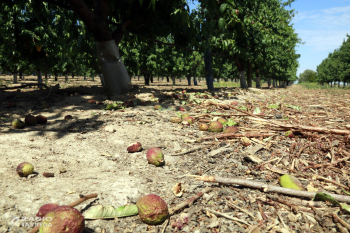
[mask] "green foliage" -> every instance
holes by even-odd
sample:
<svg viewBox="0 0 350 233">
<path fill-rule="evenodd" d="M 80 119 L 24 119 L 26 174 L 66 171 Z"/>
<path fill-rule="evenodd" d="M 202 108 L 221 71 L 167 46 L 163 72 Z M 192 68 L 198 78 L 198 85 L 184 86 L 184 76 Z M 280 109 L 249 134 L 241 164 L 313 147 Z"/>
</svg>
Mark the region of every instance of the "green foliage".
<svg viewBox="0 0 350 233">
<path fill-rule="evenodd" d="M 317 73 L 315 71 L 308 69 L 303 72 L 304 73 L 299 74 L 298 83 L 307 82 L 315 82 L 316 80 L 316 75 Z"/>
</svg>

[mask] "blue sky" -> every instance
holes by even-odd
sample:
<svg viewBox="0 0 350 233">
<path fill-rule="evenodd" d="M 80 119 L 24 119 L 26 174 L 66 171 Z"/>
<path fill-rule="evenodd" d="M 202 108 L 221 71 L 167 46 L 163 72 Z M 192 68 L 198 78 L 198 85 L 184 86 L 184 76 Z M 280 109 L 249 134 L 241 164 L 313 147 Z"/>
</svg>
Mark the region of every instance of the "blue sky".
<svg viewBox="0 0 350 233">
<path fill-rule="evenodd" d="M 297 51 L 301 56 L 299 60 L 299 67 L 297 73 L 298 77 L 305 69 L 310 69 L 316 71 L 317 66 L 327 57 L 329 53 L 340 47 L 347 34 L 350 34 L 350 0 L 297 0 L 291 4 L 291 8 L 287 7 L 287 9 L 294 9 L 297 13 L 292 21 L 293 27 L 295 31 L 305 44 L 299 45 L 298 44 Z M 195 8 L 195 4 L 190 4 L 191 9 Z"/>
</svg>

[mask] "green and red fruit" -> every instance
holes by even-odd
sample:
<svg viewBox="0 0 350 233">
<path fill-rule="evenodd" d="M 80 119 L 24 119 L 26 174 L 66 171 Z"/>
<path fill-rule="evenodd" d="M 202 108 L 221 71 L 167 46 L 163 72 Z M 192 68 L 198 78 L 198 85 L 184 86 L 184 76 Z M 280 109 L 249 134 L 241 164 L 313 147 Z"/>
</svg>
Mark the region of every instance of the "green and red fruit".
<svg viewBox="0 0 350 233">
<path fill-rule="evenodd" d="M 170 122 L 175 123 L 180 123 L 181 122 L 181 118 L 177 117 L 172 117 L 170 120 Z"/>
<path fill-rule="evenodd" d="M 39 116 L 36 116 L 37 122 L 39 124 L 43 124 L 47 123 L 47 117 L 41 115 L 37 115 Z"/>
<path fill-rule="evenodd" d="M 208 125 L 203 123 L 204 124 L 200 124 L 199 126 L 199 130 L 202 131 L 208 131 Z"/>
<path fill-rule="evenodd" d="M 30 126 L 34 126 L 37 125 L 37 118 L 32 115 L 26 115 L 25 117 L 25 121 L 26 125 Z"/>
<path fill-rule="evenodd" d="M 92 104 L 96 104 L 96 100 L 91 99 L 87 101 L 89 102 L 87 103 Z"/>
<path fill-rule="evenodd" d="M 139 198 L 136 204 L 138 209 L 139 215 L 142 221 L 147 224 L 152 225 L 156 225 L 161 224 L 167 219 L 169 214 L 168 207 L 164 200 L 160 197 L 154 194 L 149 194 Z"/>
<path fill-rule="evenodd" d="M 163 153 L 161 149 L 156 147 L 151 147 L 147 152 L 146 156 L 148 163 L 153 165 L 158 166 L 162 165 L 164 161 L 164 157 Z"/>
<path fill-rule="evenodd" d="M 27 162 L 22 162 L 24 163 L 19 164 L 16 169 L 16 173 L 21 177 L 25 177 L 33 173 L 34 169 L 34 166 L 31 164 Z"/>
<path fill-rule="evenodd" d="M 183 114 L 181 116 L 182 121 L 185 117 L 191 116 L 187 113 Z"/>
<path fill-rule="evenodd" d="M 182 107 L 180 107 L 179 110 L 184 112 L 186 110 Z"/>
<path fill-rule="evenodd" d="M 237 106 L 238 104 L 238 102 L 234 101 L 230 103 L 232 104 L 231 105 Z"/>
<path fill-rule="evenodd" d="M 60 206 L 55 208 L 51 211 L 47 213 L 44 217 L 39 230 L 40 233 L 62 233 L 66 232 L 73 233 L 82 233 L 84 229 L 85 225 L 84 218 L 82 214 L 76 209 L 72 207 L 68 206 Z"/>
<path fill-rule="evenodd" d="M 53 203 L 49 203 L 51 204 L 46 204 L 40 207 L 40 208 L 37 214 L 36 215 L 36 216 L 41 218 L 43 217 L 49 212 L 53 210 L 59 206 L 60 205 Z"/>
<path fill-rule="evenodd" d="M 285 133 L 285 137 L 293 138 L 294 136 L 293 132 L 292 131 L 288 131 Z"/>
<path fill-rule="evenodd" d="M 17 129 L 23 129 L 25 126 L 25 122 L 21 121 L 20 119 L 16 119 L 16 120 L 12 122 L 12 126 Z"/>
<path fill-rule="evenodd" d="M 190 126 L 191 124 L 187 121 L 183 120 L 185 121 L 182 121 L 182 125 L 186 126 Z"/>
<path fill-rule="evenodd" d="M 240 130 L 236 127 L 234 126 L 230 126 L 226 128 L 223 132 L 224 133 L 235 133 L 239 131 Z"/>
<path fill-rule="evenodd" d="M 155 105 L 154 108 L 155 110 L 159 110 L 163 108 L 162 107 L 161 105 Z"/>
<path fill-rule="evenodd" d="M 128 152 L 131 153 L 138 152 L 142 150 L 142 146 L 140 142 L 136 142 L 131 144 L 130 144 L 127 149 Z"/>
<path fill-rule="evenodd" d="M 223 126 L 220 122 L 216 121 L 214 121 L 210 123 L 208 129 L 209 132 L 222 132 L 223 130 Z"/>
<path fill-rule="evenodd" d="M 191 116 L 187 116 L 183 118 L 183 121 L 187 121 L 191 124 L 193 124 L 193 120 L 194 121 L 192 117 Z"/>
</svg>

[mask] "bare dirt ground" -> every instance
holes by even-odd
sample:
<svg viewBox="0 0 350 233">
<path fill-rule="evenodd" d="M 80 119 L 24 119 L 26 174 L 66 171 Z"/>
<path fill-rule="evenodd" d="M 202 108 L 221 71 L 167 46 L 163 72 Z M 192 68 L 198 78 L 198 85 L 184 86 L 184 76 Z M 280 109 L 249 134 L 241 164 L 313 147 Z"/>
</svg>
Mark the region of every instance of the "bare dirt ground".
<svg viewBox="0 0 350 233">
<path fill-rule="evenodd" d="M 234 185 L 223 185 L 196 180 L 188 175 L 239 178 L 279 186 L 278 179 L 282 174 L 289 173 L 299 178 L 305 190 L 312 192 L 312 188 L 345 195 L 341 188 L 349 190 L 349 164 L 347 160 L 336 162 L 350 155 L 349 139 L 345 131 L 350 129 L 349 106 L 349 91 L 330 93 L 326 91 L 306 91 L 297 85 L 283 89 L 252 89 L 248 91 L 235 88 L 217 88 L 215 98 L 207 94 L 196 97 L 201 103 L 165 97 L 163 90 L 186 89 L 188 93 L 205 92 L 204 86 L 188 87 L 186 79 L 174 87 L 168 83 L 156 81 L 148 87 L 141 85 L 130 94 L 123 96 L 106 96 L 97 77 L 94 81 L 82 81 L 82 77 L 76 77 L 65 85 L 63 76 L 59 78 L 61 89 L 47 97 L 48 91 L 35 89 L 8 90 L 0 92 L 0 232 L 27 232 L 35 224 L 33 218 L 41 206 L 48 203 L 66 205 L 75 201 L 82 195 L 97 193 L 99 198 L 89 200 L 75 207 L 80 211 L 84 212 L 93 206 L 101 204 L 117 207 L 135 203 L 142 195 L 152 193 L 162 197 L 170 208 L 190 198 L 207 187 L 213 188 L 190 206 L 182 209 L 172 216 L 165 232 L 335 232 L 347 228 L 331 217 L 334 212 L 348 224 L 350 218 L 347 212 L 324 201 L 319 208 L 307 206 L 301 207 L 298 201 L 311 199 L 284 195 L 277 195 L 281 199 L 291 202 L 296 209 L 268 196 L 263 190 Z M 150 226 L 143 223 L 138 216 L 107 220 L 85 220 L 86 232 L 162 232 L 165 224 L 158 226 Z M 239 131 L 236 136 L 221 137 L 214 133 L 199 131 L 197 126 L 216 117 L 213 113 L 225 114 L 226 119 L 232 118 L 238 125 Z M 159 99 L 146 106 L 138 106 L 112 111 L 103 110 L 106 104 L 118 101 L 135 100 L 140 93 L 149 93 Z M 45 125 L 27 126 L 23 129 L 14 129 L 11 124 L 13 119 L 23 119 L 28 114 L 47 116 L 49 122 Z M 166 164 L 160 168 L 147 164 L 146 153 L 149 147 L 162 147 Z M 185 110 L 196 120 L 192 126 L 186 126 L 169 122 L 170 118 L 176 116 L 182 101 L 186 101 Z M 282 124 L 289 124 L 306 127 L 292 128 L 295 138 L 284 137 L 287 128 L 252 119 L 250 114 L 258 107 L 264 118 Z M 34 173 L 25 178 L 19 177 L 14 170 L 22 162 L 29 162 L 35 166 Z M 192 213 L 190 220 L 181 230 L 170 226 L 181 213 Z M 126 148 L 131 142 L 140 142 L 144 149 L 136 153 L 127 153 Z M 176 197 L 171 188 L 181 182 L 186 191 L 181 197 Z M 247 114 L 232 109 L 225 109 L 223 105 L 229 106 L 235 101 Z M 251 146 L 244 146 L 239 138 L 243 135 L 251 138 Z M 201 148 L 185 154 L 173 156 L 199 146 Z M 326 130 L 343 130 L 346 134 L 337 134 Z M 88 104 L 89 98 L 105 104 Z M 214 100 L 223 104 L 217 107 L 207 100 Z M 44 96 L 48 107 L 43 109 L 41 100 Z M 1 76 L 3 85 L 12 77 Z M 155 104 L 161 104 L 163 110 L 153 110 Z M 54 173 L 54 177 L 43 177 L 44 172 Z M 65 115 L 72 115 L 74 119 L 67 121 L 63 119 Z M 35 82 L 35 76 L 30 76 L 25 82 Z M 205 207 L 221 213 L 215 214 L 208 212 Z M 16 107 L 8 107 L 8 102 L 16 102 Z M 47 85 L 56 84 L 51 76 Z M 263 141 L 267 134 L 273 135 L 269 140 Z M 140 84 L 144 81 L 132 80 L 133 84 Z M 319 180 L 315 174 L 328 180 Z"/>
</svg>

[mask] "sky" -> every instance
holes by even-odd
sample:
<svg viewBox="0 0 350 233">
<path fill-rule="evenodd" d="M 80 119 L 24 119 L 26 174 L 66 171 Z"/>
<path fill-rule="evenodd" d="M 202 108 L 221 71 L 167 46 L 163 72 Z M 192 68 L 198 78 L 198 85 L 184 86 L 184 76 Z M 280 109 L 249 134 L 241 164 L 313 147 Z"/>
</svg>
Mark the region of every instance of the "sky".
<svg viewBox="0 0 350 233">
<path fill-rule="evenodd" d="M 316 71 L 317 66 L 327 57 L 329 53 L 340 47 L 347 34 L 350 34 L 350 0 L 297 0 L 291 4 L 291 8 L 286 7 L 287 10 L 293 9 L 297 12 L 292 21 L 293 27 L 298 36 L 305 44 L 299 44 L 296 50 L 301 56 L 299 60 L 299 67 L 297 73 L 298 76 L 307 69 L 310 69 Z M 191 9 L 195 8 L 195 3 L 189 5 Z"/>
</svg>

